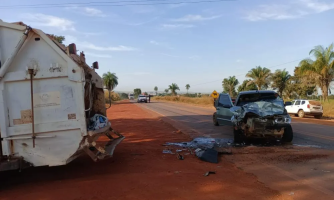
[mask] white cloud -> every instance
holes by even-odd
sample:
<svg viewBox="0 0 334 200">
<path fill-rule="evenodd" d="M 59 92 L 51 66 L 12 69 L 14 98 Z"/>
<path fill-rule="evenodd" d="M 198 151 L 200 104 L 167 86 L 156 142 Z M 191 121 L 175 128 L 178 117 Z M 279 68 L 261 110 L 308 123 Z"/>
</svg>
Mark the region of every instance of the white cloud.
<svg viewBox="0 0 334 200">
<path fill-rule="evenodd" d="M 243 61 L 239 59 L 235 61 L 238 63 L 241 63 Z"/>
<path fill-rule="evenodd" d="M 321 13 L 319 12 L 324 12 L 329 10 L 334 9 L 334 3 L 327 3 L 321 2 L 317 0 L 299 0 L 303 3 L 309 8 L 315 11 L 316 12 Z"/>
<path fill-rule="evenodd" d="M 162 24 L 162 28 L 165 29 L 183 29 L 192 28 L 196 26 L 189 24 Z"/>
<path fill-rule="evenodd" d="M 318 0 L 295 0 L 285 4 L 277 4 L 261 5 L 257 7 L 258 8 L 247 13 L 245 19 L 251 21 L 276 20 L 283 20 L 299 18 L 310 14 L 319 13 L 334 9 L 334 3 L 329 3 L 321 2 Z"/>
<path fill-rule="evenodd" d="M 171 9 L 176 8 L 182 7 L 187 5 L 187 3 L 178 3 L 180 4 L 175 4 L 169 5 L 169 8 L 173 8 Z"/>
<path fill-rule="evenodd" d="M 88 16 L 103 17 L 107 16 L 100 10 L 95 8 L 88 7 L 84 7 L 72 6 L 71 7 L 67 7 L 64 9 L 68 10 L 81 14 Z"/>
<path fill-rule="evenodd" d="M 68 19 L 64 18 L 57 17 L 55 16 L 42 14 L 38 13 L 35 14 L 29 13 L 25 14 L 22 14 L 21 17 L 23 22 L 24 20 L 26 24 L 27 23 L 34 25 L 32 26 L 42 26 L 58 28 L 64 31 L 70 30 L 73 31 L 75 30 L 74 23 L 74 22 Z"/>
<path fill-rule="evenodd" d="M 113 56 L 106 54 L 99 54 L 93 53 L 85 52 L 86 57 L 87 55 L 92 57 L 105 58 L 110 58 Z"/>
<path fill-rule="evenodd" d="M 152 39 L 149 43 L 153 45 L 160 46 L 165 48 L 172 49 L 167 43 L 158 42 L 153 40 Z"/>
<path fill-rule="evenodd" d="M 89 49 L 99 51 L 134 51 L 138 49 L 134 49 L 136 48 L 121 45 L 115 46 L 105 46 L 107 47 L 101 46 L 97 46 L 97 45 L 86 42 L 82 42 L 84 43 L 80 43 L 80 46 L 86 49 Z"/>
<path fill-rule="evenodd" d="M 222 16 L 218 16 L 204 17 L 200 15 L 187 15 L 183 17 L 178 19 L 174 19 L 171 21 L 182 22 L 193 22 L 204 21 L 216 19 Z"/>
</svg>

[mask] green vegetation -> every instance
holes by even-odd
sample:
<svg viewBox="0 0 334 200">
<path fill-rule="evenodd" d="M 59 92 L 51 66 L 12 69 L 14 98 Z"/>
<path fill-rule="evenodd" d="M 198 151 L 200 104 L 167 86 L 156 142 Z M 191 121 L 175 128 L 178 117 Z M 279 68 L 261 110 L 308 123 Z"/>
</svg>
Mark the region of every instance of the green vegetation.
<svg viewBox="0 0 334 200">
<path fill-rule="evenodd" d="M 157 91 L 158 91 L 158 87 L 156 86 L 155 85 L 154 90 L 156 92 L 156 96 L 158 94 Z"/>
<path fill-rule="evenodd" d="M 59 36 L 52 34 L 50 34 L 51 37 L 55 39 L 55 40 L 61 44 L 62 44 L 65 39 L 65 37 L 63 36 Z"/>
<path fill-rule="evenodd" d="M 252 82 L 251 81 L 250 79 L 246 79 L 246 81 L 245 79 L 241 85 L 240 84 L 238 88 L 238 92 L 253 90 L 257 90 L 257 86 Z"/>
<path fill-rule="evenodd" d="M 190 85 L 189 84 L 185 84 L 187 85 L 185 86 L 187 91 L 187 95 L 188 93 L 189 88 L 190 90 Z"/>
<path fill-rule="evenodd" d="M 136 99 L 142 92 L 140 88 L 136 88 L 135 90 L 134 88 L 134 95 Z"/>
<path fill-rule="evenodd" d="M 172 83 L 171 86 L 170 84 L 168 90 L 171 91 L 171 92 L 174 97 L 177 93 L 176 92 L 176 90 L 180 90 L 177 84 L 176 83 Z"/>
<path fill-rule="evenodd" d="M 270 82 L 271 71 L 267 68 L 262 68 L 261 66 L 257 66 L 249 71 L 245 76 L 252 79 L 248 82 L 248 84 L 252 84 L 253 83 L 257 86 L 258 90 L 268 89 Z"/>
<path fill-rule="evenodd" d="M 311 56 L 312 54 L 315 58 L 315 60 L 309 59 L 305 59 L 300 62 L 300 69 L 302 74 L 313 80 L 315 80 L 316 85 L 321 88 L 322 93 L 324 100 L 328 100 L 328 96 L 329 86 L 331 82 L 334 78 L 334 59 L 333 44 L 332 44 L 327 48 L 322 47 L 324 46 L 317 46 L 309 52 Z"/>
<path fill-rule="evenodd" d="M 231 97 L 233 97 L 237 95 L 237 93 L 235 89 L 236 87 L 239 83 L 238 78 L 237 80 L 235 76 L 229 77 L 224 79 L 222 83 L 223 89 L 224 89 L 223 91 L 224 93 L 228 93 Z"/>
<path fill-rule="evenodd" d="M 291 76 L 285 69 L 283 70 L 276 70 L 276 72 L 271 76 L 272 82 L 272 87 L 275 91 L 277 89 L 280 96 L 283 96 L 283 92 L 285 89 Z"/>
<path fill-rule="evenodd" d="M 107 72 L 108 73 L 104 73 L 102 77 L 104 85 L 108 91 L 109 98 L 108 97 L 108 101 L 110 99 L 113 100 L 112 96 L 111 95 L 111 94 L 113 90 L 118 84 L 118 78 L 115 73 Z M 119 96 L 118 97 L 119 99 Z"/>
</svg>

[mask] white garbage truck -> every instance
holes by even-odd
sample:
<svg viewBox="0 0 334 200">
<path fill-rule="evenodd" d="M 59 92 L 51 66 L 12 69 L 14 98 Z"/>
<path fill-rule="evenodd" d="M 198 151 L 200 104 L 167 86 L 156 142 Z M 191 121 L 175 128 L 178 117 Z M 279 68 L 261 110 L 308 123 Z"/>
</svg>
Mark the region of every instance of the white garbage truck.
<svg viewBox="0 0 334 200">
<path fill-rule="evenodd" d="M 32 28 L 21 22 L 15 23 L 6 23 L 0 20 L 0 156 L 0 171 L 19 169 L 29 166 L 54 166 L 65 165 L 85 152 L 95 161 L 111 157 L 115 148 L 125 137 L 112 129 L 106 117 L 106 107 L 102 79 L 95 71 L 98 67 L 98 62 L 94 62 L 91 67 L 87 65 L 84 53 L 77 54 L 76 45 L 72 44 L 66 46 L 57 42 L 53 36 L 46 34 L 40 30 Z"/>
</svg>

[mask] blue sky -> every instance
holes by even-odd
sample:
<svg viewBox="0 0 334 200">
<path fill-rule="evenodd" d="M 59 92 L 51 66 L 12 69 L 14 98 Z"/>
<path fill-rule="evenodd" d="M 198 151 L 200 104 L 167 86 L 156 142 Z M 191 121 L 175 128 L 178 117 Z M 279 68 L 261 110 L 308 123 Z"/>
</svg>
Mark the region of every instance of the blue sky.
<svg viewBox="0 0 334 200">
<path fill-rule="evenodd" d="M 275 70 L 285 68 L 292 73 L 299 60 L 307 57 L 310 50 L 317 45 L 329 46 L 334 40 L 334 0 L 237 0 L 224 2 L 168 5 L 96 6 L 89 4 L 71 4 L 48 8 L 21 8 L 17 7 L 1 8 L 0 19 L 9 22 L 21 21 L 35 28 L 41 29 L 45 32 L 66 36 L 66 44 L 73 42 L 77 44 L 77 49 L 82 50 L 86 53 L 88 63 L 99 61 L 100 68 L 97 73 L 102 74 L 108 71 L 116 73 L 119 78 L 119 85 L 115 91 L 131 91 L 135 88 L 140 88 L 144 91 L 153 91 L 154 86 L 158 86 L 159 91 L 163 91 L 172 83 L 177 83 L 183 93 L 187 84 L 191 85 L 190 92 L 210 92 L 214 90 L 222 91 L 221 81 L 226 77 L 236 75 L 241 83 L 245 78 L 245 74 L 252 68 L 259 65 Z M 2 6 L 46 4 L 45 1 L 38 0 L 22 1 L 2 1 Z M 58 4 L 69 3 L 63 0 L 46 2 Z M 160 1 L 163 2 L 181 2 L 181 0 Z M 93 1 L 80 1 L 80 3 L 91 2 Z"/>
</svg>

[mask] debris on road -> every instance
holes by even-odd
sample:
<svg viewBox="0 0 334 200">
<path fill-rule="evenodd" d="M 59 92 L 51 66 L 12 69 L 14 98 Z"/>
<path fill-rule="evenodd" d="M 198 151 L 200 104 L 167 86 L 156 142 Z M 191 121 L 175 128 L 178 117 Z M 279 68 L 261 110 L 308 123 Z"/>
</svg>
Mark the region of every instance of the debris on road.
<svg viewBox="0 0 334 200">
<path fill-rule="evenodd" d="M 169 150 L 163 150 L 162 153 L 165 154 L 174 154 L 171 150 L 167 149 Z"/>
<path fill-rule="evenodd" d="M 211 174 L 216 174 L 216 172 L 214 171 L 209 171 L 205 173 L 204 176 L 209 176 Z"/>
<path fill-rule="evenodd" d="M 177 153 L 177 158 L 180 160 L 184 160 L 184 158 L 181 154 Z"/>
<path fill-rule="evenodd" d="M 195 151 L 195 155 L 200 159 L 204 161 L 214 163 L 218 163 L 218 154 L 220 153 L 227 154 L 231 154 L 231 141 L 228 139 L 208 138 L 202 137 L 198 137 L 200 138 L 196 138 L 189 142 L 170 143 L 170 142 L 165 144 L 164 146 L 176 146 L 186 148 L 190 151 L 191 154 L 193 154 L 192 149 L 196 149 Z M 175 152 L 180 152 L 186 150 L 184 149 L 179 149 Z"/>
</svg>

